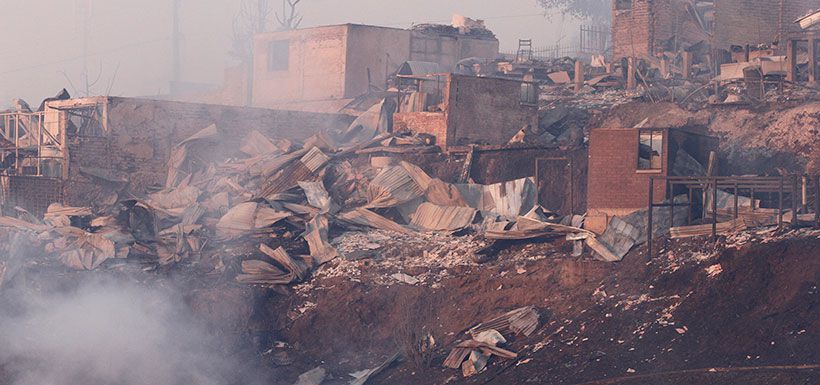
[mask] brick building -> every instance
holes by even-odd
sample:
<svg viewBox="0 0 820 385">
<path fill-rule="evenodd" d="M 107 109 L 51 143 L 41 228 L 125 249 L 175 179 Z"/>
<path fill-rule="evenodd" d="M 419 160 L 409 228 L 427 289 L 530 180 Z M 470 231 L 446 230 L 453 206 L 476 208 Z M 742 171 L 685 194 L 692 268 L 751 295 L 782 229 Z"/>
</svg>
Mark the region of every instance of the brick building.
<svg viewBox="0 0 820 385">
<path fill-rule="evenodd" d="M 677 51 L 704 40 L 708 41 L 712 15 L 706 1 L 707 5 L 692 5 L 691 1 L 677 0 L 612 0 L 612 16 L 613 55 L 616 60 L 625 57 L 653 58 L 657 52 L 664 50 Z"/>
<path fill-rule="evenodd" d="M 741 46 L 784 42 L 789 33 L 800 29 L 792 21 L 818 7 L 818 0 L 722 0 L 693 2 L 686 0 L 612 0 L 613 55 L 615 59 L 632 56 L 642 58 L 651 58 L 663 50 L 677 52 L 701 41 L 706 42 L 714 48 L 728 50 L 732 45 Z"/>
<path fill-rule="evenodd" d="M 717 148 L 718 138 L 707 136 L 696 130 L 670 129 L 601 128 L 590 131 L 587 200 L 588 215 L 585 226 L 593 231 L 602 232 L 611 217 L 625 215 L 646 208 L 648 204 L 650 176 L 684 176 L 703 175 L 704 167 L 708 160 L 708 153 Z M 668 199 L 669 194 L 662 182 L 654 185 L 653 197 L 656 204 Z"/>
<path fill-rule="evenodd" d="M 252 97 L 254 106 L 264 107 L 322 111 L 337 111 L 353 98 L 368 92 L 373 87 L 384 89 L 388 78 L 406 61 L 419 61 L 436 63 L 449 70 L 454 70 L 458 61 L 467 57 L 495 58 L 499 52 L 499 42 L 488 30 L 482 29 L 465 32 L 451 26 L 436 26 L 420 27 L 412 30 L 353 24 L 345 24 L 259 34 L 254 39 L 253 82 Z"/>
<path fill-rule="evenodd" d="M 714 47 L 728 49 L 730 45 L 744 46 L 748 44 L 753 45 L 780 42 L 784 43 L 790 32 L 800 31 L 799 25 L 795 24 L 794 20 L 819 7 L 820 3 L 816 0 L 716 0 L 715 5 L 715 11 L 716 17 Z"/>
<path fill-rule="evenodd" d="M 165 183 L 171 152 L 178 143 L 212 124 L 216 125 L 224 139 L 214 151 L 214 159 L 220 159 L 220 149 L 237 149 L 247 133 L 255 130 L 269 137 L 302 140 L 325 129 L 345 129 L 354 119 L 345 115 L 302 112 L 112 97 L 94 97 L 49 102 L 43 114 L 44 128 L 60 145 L 50 153 L 42 154 L 42 171 L 34 175 L 24 175 L 34 168 L 24 166 L 0 178 L 0 203 L 5 209 L 18 205 L 41 215 L 49 203 L 58 202 L 73 206 L 91 206 L 103 204 L 121 191 L 137 196 L 162 188 Z"/>
<path fill-rule="evenodd" d="M 537 87 L 533 84 L 514 80 L 451 74 L 419 76 L 418 78 L 408 77 L 402 81 L 415 81 L 416 85 L 413 92 L 402 95 L 402 101 L 399 105 L 399 111 L 394 116 L 394 130 L 399 131 L 406 131 L 429 134 L 436 138 L 436 144 L 444 149 L 474 144 L 485 145 L 505 145 L 524 127 L 538 127 Z"/>
</svg>

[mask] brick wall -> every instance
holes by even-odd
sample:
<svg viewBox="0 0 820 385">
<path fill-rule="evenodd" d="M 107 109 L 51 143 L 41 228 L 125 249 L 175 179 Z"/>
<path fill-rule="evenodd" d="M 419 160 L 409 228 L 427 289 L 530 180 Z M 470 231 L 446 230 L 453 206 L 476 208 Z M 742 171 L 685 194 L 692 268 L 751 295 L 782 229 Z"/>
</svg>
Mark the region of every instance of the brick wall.
<svg viewBox="0 0 820 385">
<path fill-rule="evenodd" d="M 3 191 L 0 195 L 0 208 L 2 208 L 3 214 L 12 214 L 15 206 L 24 208 L 37 217 L 42 217 L 51 203 L 62 202 L 62 183 L 61 179 L 30 176 L 0 176 L 0 187 Z"/>
<path fill-rule="evenodd" d="M 646 57 L 650 55 L 651 49 L 650 42 L 652 38 L 652 25 L 651 20 L 653 8 L 650 0 L 632 0 L 632 10 L 616 10 L 615 5 L 616 1 L 612 1 L 613 13 L 612 27 L 613 45 L 613 54 L 616 59 L 629 56 Z"/>
<path fill-rule="evenodd" d="M 399 132 L 408 132 L 429 134 L 436 137 L 436 144 L 442 147 L 446 147 L 447 143 L 447 118 L 444 112 L 406 112 L 404 113 L 397 113 L 393 115 L 394 123 L 394 131 Z"/>
<path fill-rule="evenodd" d="M 469 76 L 451 75 L 448 96 L 447 119 L 448 123 L 447 146 L 457 146 L 471 144 L 506 144 L 525 125 L 538 126 L 538 107 L 521 103 L 521 82 L 503 79 L 485 78 Z"/>
<path fill-rule="evenodd" d="M 587 203 L 589 214 L 589 228 L 594 231 L 602 231 L 611 216 L 625 214 L 647 207 L 648 201 L 649 176 L 654 175 L 665 175 L 668 162 L 664 161 L 664 171 L 657 173 L 646 173 L 637 171 L 639 135 L 636 129 L 597 129 L 591 131 L 590 137 Z M 665 198 L 665 187 L 662 182 L 655 185 L 654 198 L 655 202 L 662 202 Z M 667 142 L 668 134 L 664 138 L 664 154 L 668 154 Z"/>
<path fill-rule="evenodd" d="M 715 42 L 718 47 L 727 48 L 731 45 L 743 45 L 748 44 L 771 43 L 777 39 L 780 31 L 783 38 L 789 30 L 799 30 L 799 26 L 793 23 L 795 19 L 818 7 L 818 0 L 721 0 L 715 2 Z M 782 6 L 782 24 L 781 21 L 781 4 Z"/>
<path fill-rule="evenodd" d="M 687 2 L 679 0 L 632 0 L 632 8 L 628 10 L 617 10 L 613 0 L 613 21 L 612 26 L 614 55 L 615 59 L 632 56 L 646 58 L 654 57 L 655 52 L 662 50 L 662 43 L 676 36 L 678 49 L 685 48 L 700 41 L 709 39 L 708 35 L 700 27 L 686 9 Z"/>
</svg>

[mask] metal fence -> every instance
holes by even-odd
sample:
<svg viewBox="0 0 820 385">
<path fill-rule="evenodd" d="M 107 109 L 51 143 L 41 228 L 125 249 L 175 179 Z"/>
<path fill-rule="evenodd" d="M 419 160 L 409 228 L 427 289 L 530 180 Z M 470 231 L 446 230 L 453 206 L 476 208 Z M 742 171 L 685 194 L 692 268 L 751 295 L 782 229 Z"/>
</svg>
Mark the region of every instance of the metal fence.
<svg viewBox="0 0 820 385">
<path fill-rule="evenodd" d="M 554 44 L 556 45 L 539 46 L 541 47 L 536 46 L 532 48 L 532 59 L 537 60 L 547 60 L 565 57 L 577 57 L 580 52 L 580 46 L 577 44 Z M 505 58 L 511 60 L 515 60 L 518 51 L 512 50 L 502 52 Z"/>
<path fill-rule="evenodd" d="M 54 170 L 55 164 L 62 161 L 61 143 L 57 137 L 46 128 L 45 112 L 12 112 L 0 114 L 0 173 L 7 173 L 17 175 L 31 175 L 38 176 L 43 175 L 44 167 Z"/>
</svg>

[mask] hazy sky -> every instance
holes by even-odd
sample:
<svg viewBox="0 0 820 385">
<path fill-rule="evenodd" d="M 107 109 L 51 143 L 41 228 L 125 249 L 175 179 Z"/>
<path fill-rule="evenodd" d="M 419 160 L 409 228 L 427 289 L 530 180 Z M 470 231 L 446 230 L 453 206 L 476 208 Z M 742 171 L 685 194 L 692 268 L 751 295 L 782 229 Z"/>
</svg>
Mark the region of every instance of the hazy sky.
<svg viewBox="0 0 820 385">
<path fill-rule="evenodd" d="M 74 95 L 85 92 L 84 70 L 87 66 L 92 94 L 104 94 L 110 89 L 110 95 L 133 96 L 148 96 L 167 92 L 171 71 L 172 0 L 25 0 L 4 8 L 0 15 L 0 35 L 3 39 L 0 51 L 0 107 L 9 106 L 11 98 L 22 98 L 35 105 L 64 86 Z M 536 5 L 536 0 L 302 0 L 299 6 L 304 18 L 303 27 L 351 22 L 407 28 L 414 23 L 449 23 L 454 13 L 485 20 L 501 41 L 502 51 L 515 49 L 518 38 L 532 38 L 536 46 L 571 40 L 577 36 L 577 21 L 555 14 L 547 13 Z M 240 0 L 181 0 L 182 47 L 183 81 L 219 84 L 226 66 L 232 63 L 227 53 L 232 33 L 232 21 L 239 8 Z M 90 4 L 86 19 L 83 4 Z"/>
</svg>

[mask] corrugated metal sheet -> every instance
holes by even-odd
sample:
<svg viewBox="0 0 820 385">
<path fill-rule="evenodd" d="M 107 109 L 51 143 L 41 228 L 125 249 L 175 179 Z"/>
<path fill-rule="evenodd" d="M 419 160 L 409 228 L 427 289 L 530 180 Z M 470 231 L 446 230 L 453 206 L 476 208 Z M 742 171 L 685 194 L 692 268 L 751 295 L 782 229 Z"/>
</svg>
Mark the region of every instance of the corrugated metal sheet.
<svg viewBox="0 0 820 385">
<path fill-rule="evenodd" d="M 301 163 L 305 165 L 311 172 L 315 172 L 327 163 L 331 159 L 320 150 L 320 149 L 316 147 L 312 147 L 301 159 Z"/>
<path fill-rule="evenodd" d="M 490 213 L 509 218 L 515 218 L 528 212 L 536 204 L 536 188 L 532 178 L 523 178 L 521 179 L 489 185 L 465 184 L 459 184 L 455 186 L 470 206 L 475 208 L 482 212 Z"/>
<path fill-rule="evenodd" d="M 404 166 L 400 165 L 399 166 L 387 167 L 372 180 L 368 188 L 368 203 L 367 208 L 384 208 L 396 206 L 413 200 L 423 195 L 425 191 L 414 179 Z"/>
<path fill-rule="evenodd" d="M 330 245 L 328 234 L 328 218 L 324 215 L 318 215 L 306 224 L 306 230 L 303 237 L 307 241 L 311 255 L 317 265 L 323 264 L 337 257 L 338 253 L 336 249 Z"/>
<path fill-rule="evenodd" d="M 407 234 L 412 234 L 413 232 L 401 225 L 391 220 L 369 210 L 363 208 L 359 208 L 351 211 L 339 214 L 338 218 L 347 222 L 360 225 Z"/>
<path fill-rule="evenodd" d="M 427 202 L 420 205 L 412 217 L 412 225 L 425 230 L 436 231 L 456 231 L 464 228 L 470 225 L 476 217 L 477 210 L 469 207 L 440 206 Z"/>
<path fill-rule="evenodd" d="M 277 211 L 269 207 L 261 205 L 255 202 L 246 202 L 235 206 L 228 211 L 219 221 L 216 226 L 220 236 L 224 238 L 235 238 L 254 231 L 268 227 L 279 221 L 292 215 L 291 213 L 281 211 Z"/>
</svg>

